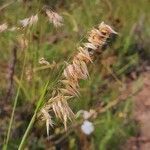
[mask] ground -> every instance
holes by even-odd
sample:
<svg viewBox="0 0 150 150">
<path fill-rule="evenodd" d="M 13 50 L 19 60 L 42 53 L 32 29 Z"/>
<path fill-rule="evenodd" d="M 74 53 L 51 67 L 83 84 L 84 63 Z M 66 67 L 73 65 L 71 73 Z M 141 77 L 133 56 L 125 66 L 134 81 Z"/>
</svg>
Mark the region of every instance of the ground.
<svg viewBox="0 0 150 150">
<path fill-rule="evenodd" d="M 150 72 L 149 70 L 147 71 L 142 73 L 143 82 L 143 86 L 139 93 L 135 96 L 134 100 L 134 104 L 133 117 L 137 122 L 139 125 L 139 131 L 137 136 L 135 137 L 130 138 L 128 141 L 125 149 L 132 150 L 150 150 L 150 115 Z"/>
</svg>

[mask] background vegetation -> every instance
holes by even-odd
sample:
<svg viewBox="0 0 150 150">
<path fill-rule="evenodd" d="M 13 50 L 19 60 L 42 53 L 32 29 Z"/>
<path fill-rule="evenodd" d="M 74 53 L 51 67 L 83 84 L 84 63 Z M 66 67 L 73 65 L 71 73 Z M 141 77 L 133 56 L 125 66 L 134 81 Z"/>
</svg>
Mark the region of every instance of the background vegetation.
<svg viewBox="0 0 150 150">
<path fill-rule="evenodd" d="M 7 149 L 13 150 L 18 149 L 19 145 L 40 98 L 43 95 L 42 99 L 43 103 L 51 96 L 51 92 L 56 86 L 64 66 L 64 61 L 69 61 L 76 52 L 76 48 L 83 42 L 89 30 L 103 21 L 112 26 L 119 34 L 109 45 L 110 45 L 97 60 L 89 67 L 90 73 L 90 77 L 88 81 L 81 81 L 81 96 L 71 101 L 70 105 L 75 114 L 81 110 L 88 110 L 93 109 L 97 111 L 96 116 L 91 119 L 94 125 L 94 132 L 88 136 L 81 132 L 80 126 L 81 116 L 75 119 L 73 123 L 68 123 L 68 129 L 65 133 L 62 123 L 58 120 L 55 120 L 55 125 L 50 132 L 50 140 L 47 139 L 45 124 L 40 121 L 36 120 L 26 140 L 25 148 L 34 150 L 53 149 L 88 149 L 97 149 L 104 150 L 109 149 L 113 150 L 120 149 L 129 137 L 137 134 L 138 128 L 131 116 L 132 108 L 132 97 L 142 85 L 142 80 L 140 76 L 141 70 L 141 66 L 146 65 L 150 57 L 149 44 L 150 29 L 149 8 L 150 4 L 148 0 L 128 0 L 124 1 L 120 0 L 53 0 L 50 1 L 46 0 L 32 0 L 8 1 L 0 0 L 0 23 L 6 23 L 11 27 L 19 25 L 18 21 L 32 15 L 39 14 L 39 20 L 36 25 L 25 29 L 11 32 L 7 31 L 0 33 L 0 124 L 0 150 L 8 137 Z M 64 25 L 60 28 L 55 28 L 48 21 L 42 9 L 45 5 L 62 15 L 64 19 Z M 8 130 L 10 122 L 10 118 L 13 110 L 14 102 L 17 102 L 11 127 L 10 134 L 8 134 Z M 42 56 L 51 64 L 47 66 L 39 64 L 39 60 Z M 11 69 L 14 62 L 14 72 L 13 79 L 11 79 Z M 12 83 L 11 92 L 8 89 Z"/>
</svg>

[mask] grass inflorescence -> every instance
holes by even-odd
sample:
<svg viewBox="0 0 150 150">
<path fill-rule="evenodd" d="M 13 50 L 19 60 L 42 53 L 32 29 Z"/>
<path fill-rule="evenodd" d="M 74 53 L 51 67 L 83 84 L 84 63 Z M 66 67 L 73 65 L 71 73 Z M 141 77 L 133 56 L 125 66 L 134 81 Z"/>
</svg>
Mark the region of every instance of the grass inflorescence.
<svg viewBox="0 0 150 150">
<path fill-rule="evenodd" d="M 90 149 L 120 149 L 120 146 L 124 144 L 129 137 L 137 134 L 135 123 L 131 117 L 132 103 L 132 99 L 141 86 L 142 79 L 136 80 L 141 72 L 137 69 L 145 58 L 149 58 L 149 37 L 149 6 L 147 0 L 128 1 L 89 0 L 65 1 L 27 1 L 21 1 L 0 2 L 0 53 L 1 57 L 0 62 L 1 67 L 0 76 L 0 148 L 7 149 L 54 149 L 58 148 L 71 149 L 86 149 L 87 146 Z M 119 33 L 116 39 L 112 36 L 116 33 L 113 28 Z M 105 23 L 98 24 L 100 20 L 104 20 Z M 66 121 L 72 120 L 71 124 Z M 133 80 L 136 84 L 134 86 Z M 47 134 L 49 140 L 47 141 Z"/>
</svg>

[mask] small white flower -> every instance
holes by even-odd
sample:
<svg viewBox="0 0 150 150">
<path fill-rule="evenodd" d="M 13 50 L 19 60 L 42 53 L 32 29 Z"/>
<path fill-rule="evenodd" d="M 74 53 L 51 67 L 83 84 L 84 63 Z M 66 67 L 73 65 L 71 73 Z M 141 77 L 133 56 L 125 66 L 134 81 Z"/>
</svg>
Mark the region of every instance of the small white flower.
<svg viewBox="0 0 150 150">
<path fill-rule="evenodd" d="M 87 120 L 85 120 L 81 126 L 81 129 L 84 134 L 89 135 L 94 131 L 94 127 L 93 123 Z"/>
</svg>

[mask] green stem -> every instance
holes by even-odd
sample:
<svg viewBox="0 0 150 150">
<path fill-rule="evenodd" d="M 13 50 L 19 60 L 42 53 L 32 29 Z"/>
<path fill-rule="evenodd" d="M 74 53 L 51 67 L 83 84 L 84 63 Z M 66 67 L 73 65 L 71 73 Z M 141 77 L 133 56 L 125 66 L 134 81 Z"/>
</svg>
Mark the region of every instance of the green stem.
<svg viewBox="0 0 150 150">
<path fill-rule="evenodd" d="M 17 92 L 17 93 L 14 104 L 13 109 L 11 116 L 10 122 L 9 125 L 7 134 L 6 141 L 4 145 L 3 150 L 7 150 L 8 142 L 9 142 L 10 134 L 13 122 L 14 115 L 17 103 L 19 94 L 20 92 L 20 87 L 19 85 Z"/>
<path fill-rule="evenodd" d="M 31 120 L 24 134 L 20 144 L 18 150 L 23 150 L 23 147 L 26 139 L 34 123 L 36 116 L 36 112 L 35 112 L 31 119 Z"/>
<path fill-rule="evenodd" d="M 15 111 L 17 104 L 20 91 L 21 87 L 20 84 L 17 90 L 17 92 L 14 102 L 13 109 L 11 114 L 11 118 L 9 123 L 8 132 L 7 130 L 6 140 L 3 147 L 3 150 L 7 150 L 8 142 L 9 142 L 10 134 L 13 122 Z M 23 68 L 21 73 L 20 82 L 21 84 L 22 81 L 24 69 L 26 61 L 26 51 L 25 54 L 23 64 Z"/>
<path fill-rule="evenodd" d="M 29 124 L 23 136 L 20 144 L 18 150 L 23 150 L 24 145 L 26 140 L 29 133 L 32 128 L 33 124 L 34 124 L 37 113 L 42 103 L 46 90 L 49 83 L 49 81 L 48 81 L 45 86 L 43 90 L 42 94 L 37 104 L 34 114 L 31 119 Z"/>
</svg>

